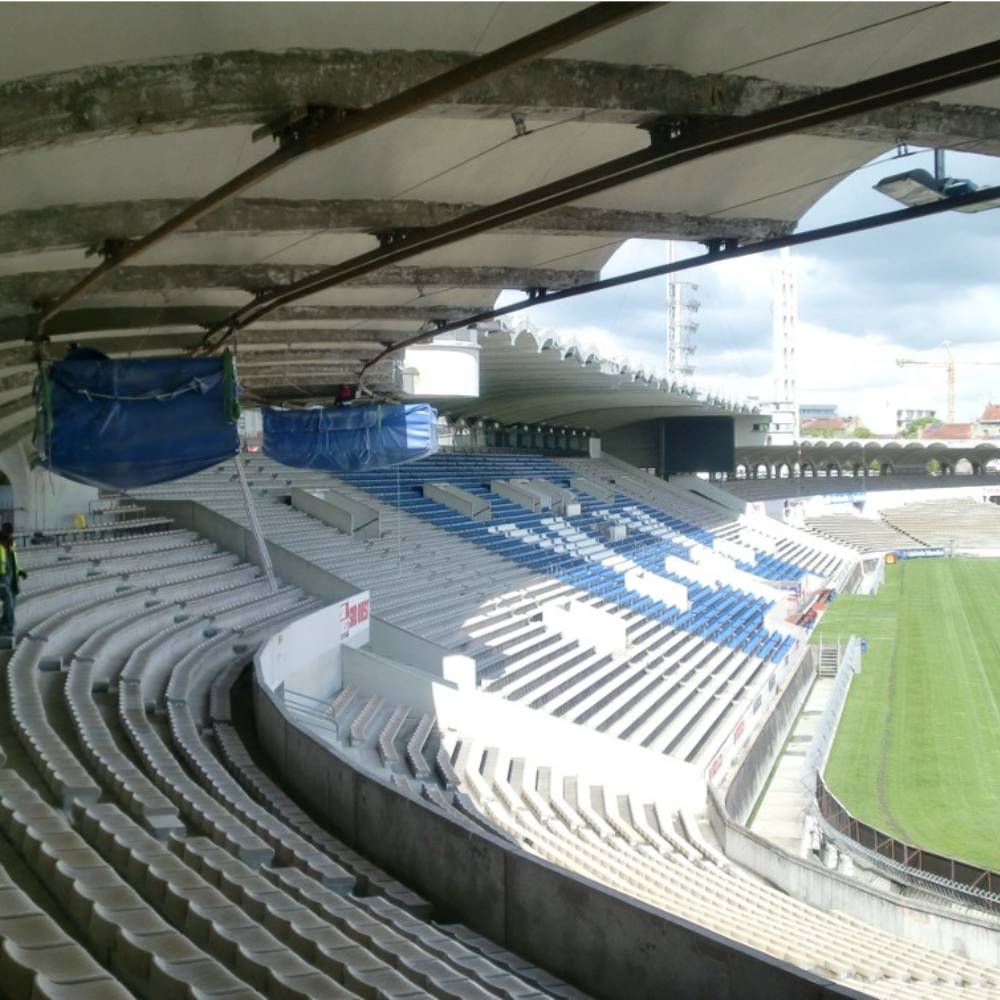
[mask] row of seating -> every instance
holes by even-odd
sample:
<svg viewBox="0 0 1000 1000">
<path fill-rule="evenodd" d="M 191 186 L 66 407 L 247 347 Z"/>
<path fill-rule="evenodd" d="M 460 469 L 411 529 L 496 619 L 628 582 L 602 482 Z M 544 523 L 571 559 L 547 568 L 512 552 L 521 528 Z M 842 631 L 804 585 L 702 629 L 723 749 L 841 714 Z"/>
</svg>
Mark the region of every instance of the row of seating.
<svg viewBox="0 0 1000 1000">
<path fill-rule="evenodd" d="M 54 934 L 38 938 L 38 956 L 19 957 L 15 924 L 3 941 L 11 940 L 11 969 L 32 988 L 13 995 L 185 997 L 224 996 L 418 998 L 577 997 L 578 991 L 486 941 L 479 950 L 461 939 L 466 930 L 435 922 L 428 903 L 313 823 L 257 766 L 239 736 L 216 680 L 243 670 L 261 640 L 319 605 L 293 587 L 271 588 L 257 570 L 185 533 L 169 533 L 150 547 L 150 537 L 109 541 L 109 572 L 86 576 L 94 550 L 35 547 L 23 553 L 29 576 L 19 611 L 17 647 L 6 666 L 15 732 L 27 756 L 0 772 L 0 821 L 29 871 L 51 893 L 74 927 L 75 945 Z M 213 728 L 212 711 L 224 702 L 230 719 Z M 46 566 L 63 570 L 63 586 L 57 572 L 34 575 Z"/>
<path fill-rule="evenodd" d="M 371 593 L 378 616 L 474 658 L 480 681 L 498 693 L 580 721 L 706 766 L 748 705 L 771 688 L 775 671 L 795 640 L 791 635 L 761 627 L 769 602 L 731 587 L 710 587 L 687 581 L 693 605 L 685 613 L 624 589 L 622 567 L 634 566 L 662 574 L 665 555 L 687 554 L 689 545 L 712 540 L 705 527 L 685 535 L 665 512 L 620 498 L 614 511 L 596 498 L 580 494 L 581 517 L 538 516 L 509 504 L 490 522 L 473 522 L 444 507 L 435 512 L 455 528 L 442 533 L 437 525 L 346 481 L 253 458 L 247 470 L 258 499 L 257 514 L 267 536 Z M 329 487 L 381 510 L 383 534 L 379 540 L 355 540 L 281 502 L 292 484 L 312 488 Z M 630 646 L 610 658 L 550 629 L 537 619 L 545 603 L 569 598 L 624 620 Z M 174 485 L 229 517 L 246 523 L 246 512 L 231 470 L 223 467 Z M 621 544 L 576 529 L 590 520 L 623 519 L 642 548 L 623 552 Z M 487 471 L 551 472 L 549 460 L 506 455 Z M 534 518 L 532 531 L 552 541 L 548 549 L 526 543 L 525 517 Z M 475 544 L 470 529 L 499 544 Z M 517 562 L 500 550 L 505 546 L 518 548 Z M 504 535 L 501 529 L 520 533 L 520 538 Z"/>
<path fill-rule="evenodd" d="M 460 823 L 476 813 L 526 850 L 596 881 L 822 976 L 838 980 L 868 995 L 903 1000 L 928 997 L 990 997 L 1000 986 L 1000 974 L 958 956 L 931 952 L 842 914 L 818 910 L 781 893 L 730 863 L 712 843 L 712 835 L 688 808 L 678 808 L 666 787 L 637 792 L 633 781 L 617 788 L 579 773 L 580 763 L 561 754 L 559 740 L 553 736 L 549 760 L 519 754 L 516 732 L 501 747 L 443 727 L 423 713 L 408 710 L 404 704 L 386 704 L 366 743 L 347 749 L 359 767 L 379 773 L 405 791 L 432 803 Z M 421 740 L 447 753 L 448 767 L 431 770 L 413 766 L 403 747 L 419 731 Z M 367 705 L 370 697 L 362 692 L 354 700 Z M 385 755 L 387 744 L 396 751 Z"/>
<path fill-rule="evenodd" d="M 931 547 L 964 547 L 980 549 L 1000 547 L 1000 507 L 971 498 L 962 498 L 953 500 L 927 501 L 882 510 L 882 517 L 885 523 Z"/>
<path fill-rule="evenodd" d="M 617 464 L 610 463 L 603 459 L 591 460 L 567 459 L 560 462 L 575 472 L 636 498 L 660 510 L 673 511 L 691 523 L 710 529 L 715 538 L 748 544 L 748 532 L 745 524 L 718 505 L 701 499 L 690 490 L 677 487 L 671 483 L 624 470 Z M 829 548 L 816 546 L 806 533 L 781 531 L 774 535 L 775 553 L 783 563 L 791 564 L 816 576 L 830 578 L 837 574 L 844 557 L 843 553 L 831 552 Z M 767 532 L 769 521 L 757 520 L 749 537 Z M 786 579 L 777 575 L 774 579 Z"/>
<path fill-rule="evenodd" d="M 806 518 L 805 525 L 807 529 L 823 537 L 854 549 L 862 553 L 904 550 L 925 547 L 925 543 L 899 530 L 880 518 L 863 517 L 855 514 L 831 514 L 822 516 Z"/>
<path fill-rule="evenodd" d="M 482 454 L 439 454 L 396 470 L 378 470 L 344 474 L 341 479 L 377 496 L 384 501 L 427 516 L 438 515 L 436 522 L 447 529 L 455 522 L 445 507 L 422 499 L 422 485 L 431 482 L 447 482 L 490 502 L 494 520 L 516 517 L 523 526 L 539 525 L 539 519 L 487 489 L 491 481 L 513 479 L 541 480 L 568 492 L 571 471 L 555 461 L 536 455 L 515 456 Z M 576 497 L 582 509 L 580 514 L 571 518 L 573 528 L 597 539 L 603 526 L 630 505 L 633 510 L 640 509 L 647 519 L 673 531 L 678 538 L 711 546 L 715 537 L 711 532 L 672 513 L 639 504 L 616 487 L 614 497 L 604 502 L 579 492 Z M 771 555 L 759 552 L 747 566 L 748 571 L 767 579 L 796 579 L 804 570 Z M 686 549 L 678 546 L 673 552 L 686 558 Z"/>
</svg>

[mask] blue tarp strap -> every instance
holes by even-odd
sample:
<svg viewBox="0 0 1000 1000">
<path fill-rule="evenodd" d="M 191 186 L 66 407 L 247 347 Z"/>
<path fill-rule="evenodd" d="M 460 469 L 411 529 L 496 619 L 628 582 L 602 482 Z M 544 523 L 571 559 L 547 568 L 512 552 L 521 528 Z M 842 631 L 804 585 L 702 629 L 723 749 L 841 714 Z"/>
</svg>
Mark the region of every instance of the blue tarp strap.
<svg viewBox="0 0 1000 1000">
<path fill-rule="evenodd" d="M 62 381 L 57 379 L 68 390 L 84 397 L 89 401 L 100 400 L 107 400 L 119 402 L 156 401 L 170 401 L 189 392 L 197 392 L 203 396 L 219 383 L 221 376 L 214 376 L 207 378 L 194 377 L 176 388 L 169 390 L 150 390 L 145 393 L 131 396 L 116 394 L 108 394 L 97 392 L 84 386 L 78 387 L 66 384 Z"/>
</svg>

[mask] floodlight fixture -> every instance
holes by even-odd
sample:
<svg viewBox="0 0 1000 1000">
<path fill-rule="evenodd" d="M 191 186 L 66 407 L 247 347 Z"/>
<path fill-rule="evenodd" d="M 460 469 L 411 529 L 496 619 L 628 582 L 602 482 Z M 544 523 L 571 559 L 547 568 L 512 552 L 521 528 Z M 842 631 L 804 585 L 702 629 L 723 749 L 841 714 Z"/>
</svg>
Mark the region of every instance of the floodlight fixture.
<svg viewBox="0 0 1000 1000">
<path fill-rule="evenodd" d="M 907 207 L 912 207 L 947 201 L 972 194 L 979 190 L 979 186 L 969 179 L 945 177 L 943 150 L 935 150 L 935 174 L 920 168 L 884 178 L 874 185 L 874 189 Z M 959 206 L 955 210 L 969 213 L 979 212 L 1000 207 L 1000 198 Z"/>
</svg>

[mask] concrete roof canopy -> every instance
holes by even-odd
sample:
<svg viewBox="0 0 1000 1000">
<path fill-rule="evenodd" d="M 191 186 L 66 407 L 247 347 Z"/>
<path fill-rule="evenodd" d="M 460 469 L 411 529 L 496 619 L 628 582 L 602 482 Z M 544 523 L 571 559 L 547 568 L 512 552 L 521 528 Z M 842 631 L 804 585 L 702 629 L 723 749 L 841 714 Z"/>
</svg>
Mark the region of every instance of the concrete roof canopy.
<svg viewBox="0 0 1000 1000">
<path fill-rule="evenodd" d="M 56 358 L 71 340 L 120 356 L 185 352 L 201 345 L 206 331 L 267 294 L 412 233 L 648 147 L 653 122 L 722 123 L 983 43 L 995 33 L 991 5 L 842 4 L 665 4 L 453 93 L 336 146 L 305 155 L 110 272 L 47 321 L 48 356 Z M 0 368 L 0 448 L 26 434 L 39 308 L 55 302 L 99 262 L 95 247 L 113 255 L 160 224 L 278 148 L 259 128 L 310 105 L 346 117 L 586 8 L 586 4 L 106 3 L 0 4 Z M 501 289 L 567 288 L 592 279 L 623 240 L 633 237 L 753 241 L 787 232 L 841 175 L 899 142 L 999 152 L 1000 85 L 984 81 L 947 93 L 820 124 L 687 162 L 429 250 L 290 301 L 239 331 L 241 380 L 263 400 L 284 401 L 298 395 L 291 358 L 310 367 L 313 399 L 358 379 L 362 366 L 384 348 L 436 322 L 452 322 L 491 307 Z M 587 365 L 580 369 L 580 401 L 532 402 L 502 371 L 501 350 L 489 380 L 500 412 L 514 419 L 562 420 L 590 409 Z M 641 412 L 648 402 L 621 396 L 618 403 Z M 389 385 L 392 361 L 375 373 Z"/>
</svg>

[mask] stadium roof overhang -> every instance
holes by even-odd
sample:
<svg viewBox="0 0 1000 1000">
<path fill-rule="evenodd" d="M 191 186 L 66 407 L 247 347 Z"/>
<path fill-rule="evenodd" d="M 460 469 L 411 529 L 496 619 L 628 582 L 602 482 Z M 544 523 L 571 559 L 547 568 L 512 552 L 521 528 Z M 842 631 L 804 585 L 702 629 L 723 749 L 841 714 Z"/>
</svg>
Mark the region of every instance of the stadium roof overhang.
<svg viewBox="0 0 1000 1000">
<path fill-rule="evenodd" d="M 477 398 L 426 397 L 440 412 L 454 418 L 493 420 L 503 424 L 552 424 L 599 433 L 639 421 L 672 416 L 728 416 L 750 412 L 747 408 L 720 400 L 704 398 L 690 389 L 670 384 L 660 377 L 562 341 L 550 334 L 524 328 L 516 330 L 501 330 L 479 335 L 480 391 Z"/>
<path fill-rule="evenodd" d="M 277 148 L 268 136 L 255 143 L 255 131 L 284 117 L 285 138 L 341 120 L 584 8 L 583 4 L 124 4 L 0 5 L 5 54 L 0 80 L 0 449 L 28 432 L 38 319 L 103 258 L 109 273 L 51 317 L 45 328 L 47 356 L 58 357 L 70 341 L 84 342 L 116 356 L 191 351 L 237 311 L 337 263 L 372 253 L 481 207 L 650 147 L 650 136 L 740 124 L 759 112 L 981 43 L 995 34 L 991 5 L 684 4 L 666 5 L 432 101 L 347 142 L 301 158 L 118 267 L 130 244 Z M 282 401 L 306 386 L 315 399 L 357 379 L 364 364 L 406 335 L 489 308 L 501 289 L 558 289 L 587 281 L 628 237 L 750 241 L 784 233 L 845 173 L 901 142 L 997 154 L 1000 87 L 984 84 L 811 125 L 785 120 L 783 134 L 717 152 L 480 232 L 291 301 L 242 329 L 237 340 L 243 381 L 261 399 Z M 602 420 L 592 399 L 594 365 L 579 365 L 577 386 L 561 368 L 559 400 L 524 399 L 542 419 Z M 620 391 L 619 420 L 665 407 L 639 379 Z M 520 390 L 511 374 L 486 368 L 483 385 L 499 413 Z M 373 373 L 375 384 L 392 385 L 396 369 L 389 363 Z M 552 352 L 543 349 L 530 364 L 547 366 Z M 313 116 L 293 122 L 297 108 Z"/>
</svg>

